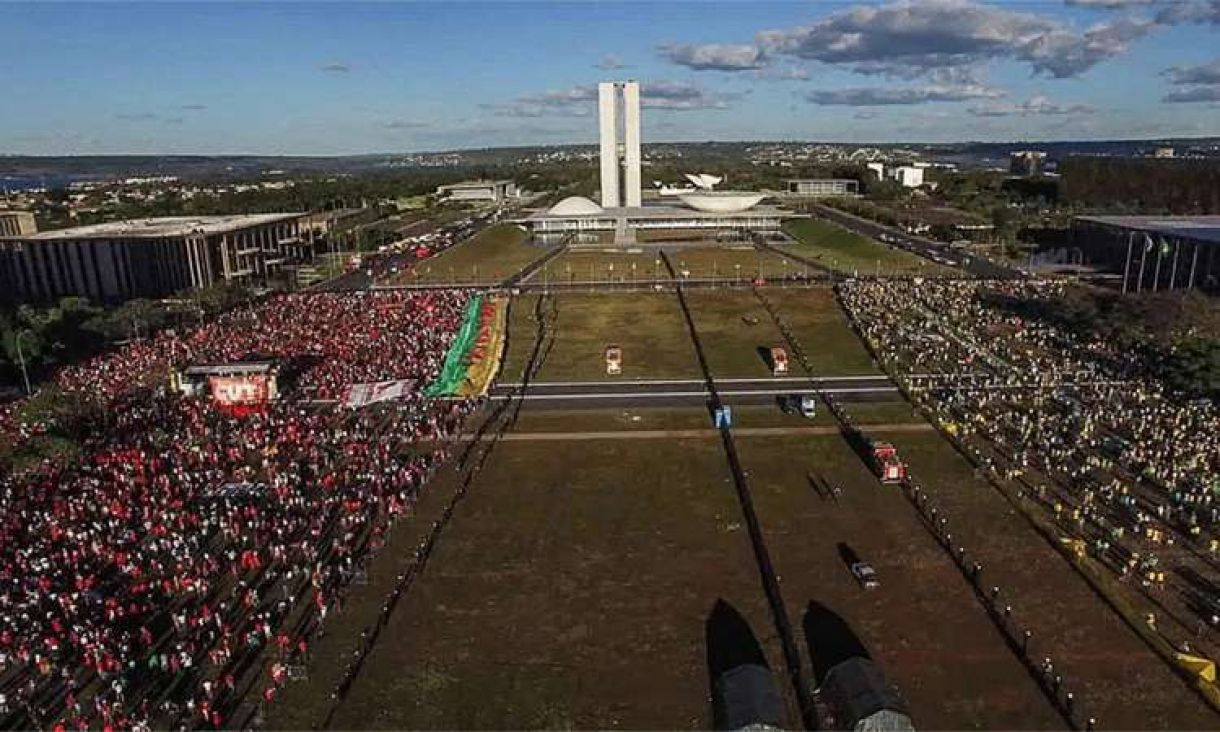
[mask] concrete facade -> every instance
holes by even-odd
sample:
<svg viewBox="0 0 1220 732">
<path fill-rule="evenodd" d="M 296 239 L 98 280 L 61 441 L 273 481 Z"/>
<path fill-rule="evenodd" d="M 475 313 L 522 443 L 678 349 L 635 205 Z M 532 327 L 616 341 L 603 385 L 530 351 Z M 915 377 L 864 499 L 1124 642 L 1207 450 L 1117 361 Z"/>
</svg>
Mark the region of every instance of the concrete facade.
<svg viewBox="0 0 1220 732">
<path fill-rule="evenodd" d="M 601 202 L 602 208 L 613 208 L 620 206 L 619 193 L 619 169 L 617 143 L 617 120 L 616 85 L 611 82 L 603 82 L 598 85 L 599 97 L 599 143 Z"/>
<path fill-rule="evenodd" d="M 641 121 L 639 84 L 635 82 L 626 82 L 623 86 L 624 126 L 624 155 L 623 159 L 624 179 L 624 205 L 628 207 L 639 207 L 641 203 Z"/>
<path fill-rule="evenodd" d="M 33 213 L 27 211 L 5 210 L 0 210 L 0 237 L 24 236 L 33 234 L 37 232 L 36 222 Z"/>
<path fill-rule="evenodd" d="M 535 241 L 546 244 L 554 244 L 569 239 L 579 243 L 584 235 L 602 232 L 613 232 L 616 244 L 634 243 L 636 231 L 657 230 L 672 230 L 708 233 L 712 232 L 733 233 L 744 236 L 778 230 L 784 217 L 790 212 L 771 207 L 757 207 L 750 210 L 726 213 L 704 212 L 682 207 L 650 205 L 643 207 L 620 207 L 599 211 L 553 210 L 537 213 L 516 222 L 529 228 Z"/>
<path fill-rule="evenodd" d="M 637 207 L 641 205 L 641 120 L 639 83 L 629 82 L 603 82 L 598 84 L 599 140 L 601 203 L 602 208 Z M 621 144 L 619 137 L 619 121 L 621 117 L 623 124 Z"/>
<path fill-rule="evenodd" d="M 1129 292 L 1154 291 L 1168 289 L 1199 289 L 1212 293 L 1220 293 L 1220 216 L 1081 216 L 1073 219 L 1071 234 L 1073 247 L 1080 250 L 1082 263 L 1100 267 L 1123 277 L 1123 290 Z"/>
<path fill-rule="evenodd" d="M 857 195 L 859 191 L 859 181 L 852 179 L 791 179 L 785 181 L 785 192 L 790 195 L 816 197 Z"/>
<path fill-rule="evenodd" d="M 165 297 L 184 290 L 206 287 L 227 280 L 259 282 L 288 262 L 303 260 L 309 245 L 300 238 L 301 214 L 271 214 L 248 216 L 174 217 L 108 223 L 0 239 L 0 298 L 16 302 L 31 302 L 75 295 L 102 302 L 115 302 L 142 297 Z"/>
<path fill-rule="evenodd" d="M 435 193 L 448 201 L 482 201 L 500 203 L 517 196 L 518 192 L 516 185 L 512 180 L 484 180 L 466 181 L 437 187 Z"/>
<path fill-rule="evenodd" d="M 924 167 L 918 166 L 898 166 L 887 171 L 887 177 L 891 178 L 904 187 L 911 188 L 915 188 L 924 184 Z"/>
</svg>

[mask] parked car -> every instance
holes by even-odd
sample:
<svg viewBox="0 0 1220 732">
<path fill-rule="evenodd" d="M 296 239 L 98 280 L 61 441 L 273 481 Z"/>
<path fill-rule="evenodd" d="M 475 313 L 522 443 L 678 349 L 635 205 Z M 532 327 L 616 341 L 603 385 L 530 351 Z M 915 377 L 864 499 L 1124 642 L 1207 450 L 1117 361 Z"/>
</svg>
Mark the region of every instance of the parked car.
<svg viewBox="0 0 1220 732">
<path fill-rule="evenodd" d="M 876 571 L 870 564 L 861 561 L 853 563 L 850 567 L 850 571 L 860 585 L 866 589 L 874 589 L 880 586 Z"/>
</svg>

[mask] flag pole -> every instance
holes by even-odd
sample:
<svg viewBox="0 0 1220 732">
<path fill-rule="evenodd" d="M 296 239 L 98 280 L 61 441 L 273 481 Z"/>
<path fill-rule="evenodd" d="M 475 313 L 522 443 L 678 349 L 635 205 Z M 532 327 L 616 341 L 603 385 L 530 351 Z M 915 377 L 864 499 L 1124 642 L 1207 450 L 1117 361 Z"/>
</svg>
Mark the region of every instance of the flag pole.
<svg viewBox="0 0 1220 732">
<path fill-rule="evenodd" d="M 1151 240 L 1146 233 L 1144 238 L 1148 241 L 1143 248 L 1140 264 L 1139 275 L 1136 291 L 1137 293 L 1142 292 L 1142 285 L 1145 267 L 1146 257 L 1148 251 L 1150 247 Z"/>
<path fill-rule="evenodd" d="M 1166 246 L 1164 241 L 1162 238 L 1157 247 L 1157 256 L 1156 265 L 1154 271 L 1154 277 L 1153 292 L 1157 292 L 1159 287 L 1159 276 L 1161 269 L 1162 260 Z"/>
<path fill-rule="evenodd" d="M 1176 281 L 1176 274 L 1178 266 L 1178 262 L 1180 251 L 1180 239 L 1175 240 L 1174 255 L 1171 270 L 1171 276 L 1169 286 L 1170 291 L 1174 289 Z"/>
<path fill-rule="evenodd" d="M 1193 289 L 1194 285 L 1198 255 L 1198 244 L 1197 240 L 1194 244 L 1193 249 L 1192 261 L 1189 278 L 1188 289 Z"/>
<path fill-rule="evenodd" d="M 1130 231 L 1128 237 L 1128 243 L 1126 255 L 1126 262 L 1124 270 L 1124 276 L 1122 292 L 1125 295 L 1128 289 L 1128 280 L 1131 261 L 1132 249 L 1135 231 Z M 1031 262 L 1032 260 L 1032 250 L 1031 252 Z"/>
</svg>

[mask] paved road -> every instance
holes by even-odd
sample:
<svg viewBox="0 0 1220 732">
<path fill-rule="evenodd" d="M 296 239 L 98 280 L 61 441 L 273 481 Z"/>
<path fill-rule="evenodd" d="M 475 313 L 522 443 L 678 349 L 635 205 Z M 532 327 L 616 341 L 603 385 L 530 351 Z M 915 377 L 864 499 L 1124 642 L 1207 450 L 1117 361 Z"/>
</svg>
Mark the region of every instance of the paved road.
<svg viewBox="0 0 1220 732">
<path fill-rule="evenodd" d="M 637 380 L 594 382 L 531 382 L 524 397 L 524 407 L 552 409 L 591 409 L 596 408 L 705 406 L 709 397 L 704 380 L 687 380 Z M 725 403 L 733 405 L 776 405 L 780 398 L 811 391 L 809 378 L 804 377 L 750 379 L 716 379 L 717 391 Z M 826 377 L 817 379 L 818 385 L 842 401 L 890 401 L 901 399 L 899 391 L 886 376 L 872 376 Z M 503 383 L 492 388 L 490 396 L 493 400 L 507 399 L 518 385 Z"/>
<path fill-rule="evenodd" d="M 510 432 L 502 435 L 492 434 L 465 434 L 458 437 L 460 441 L 471 442 L 477 439 L 484 442 L 501 441 L 581 441 L 604 440 L 634 440 L 718 438 L 721 432 L 716 429 L 683 429 L 639 430 L 626 429 L 622 430 L 571 432 Z M 766 437 L 804 435 L 836 435 L 841 433 L 840 426 L 818 426 L 792 427 L 734 427 L 733 432 L 736 437 Z M 925 422 L 868 425 L 869 433 L 913 433 L 935 431 L 934 425 Z"/>
<path fill-rule="evenodd" d="M 886 238 L 890 244 L 903 248 L 930 259 L 939 258 L 977 277 L 992 279 L 1012 279 L 1025 277 L 1019 270 L 1001 265 L 976 256 L 969 256 L 951 249 L 943 243 L 912 235 L 898 229 L 850 214 L 828 206 L 818 204 L 813 207 L 818 215 L 851 231 L 876 239 Z"/>
</svg>

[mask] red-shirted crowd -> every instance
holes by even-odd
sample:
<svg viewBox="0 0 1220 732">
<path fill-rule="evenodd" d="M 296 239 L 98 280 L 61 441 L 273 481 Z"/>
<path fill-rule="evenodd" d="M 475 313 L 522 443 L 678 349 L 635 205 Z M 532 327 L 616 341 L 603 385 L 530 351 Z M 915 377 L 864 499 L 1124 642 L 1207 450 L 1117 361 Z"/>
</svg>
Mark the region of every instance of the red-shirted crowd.
<svg viewBox="0 0 1220 732">
<path fill-rule="evenodd" d="M 108 416 L 87 441 L 83 458 L 70 464 L 51 463 L 0 478 L 0 725 L 59 729 L 229 726 L 244 702 L 272 700 L 310 641 L 395 519 L 409 513 L 422 486 L 446 455 L 445 442 L 458 431 L 473 402 L 425 400 L 421 389 L 438 374 L 467 300 L 458 292 L 425 293 L 333 293 L 277 297 L 227 314 L 188 334 L 163 334 L 64 370 L 55 378 L 62 387 L 106 401 Z M 295 370 L 297 386 L 261 411 L 237 418 L 203 399 L 182 397 L 166 387 L 169 364 L 228 362 L 255 354 L 279 358 Z M 410 379 L 417 387 L 404 399 L 356 412 L 314 400 L 338 398 L 346 384 L 388 379 Z"/>
</svg>

